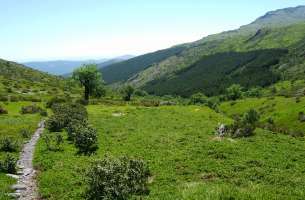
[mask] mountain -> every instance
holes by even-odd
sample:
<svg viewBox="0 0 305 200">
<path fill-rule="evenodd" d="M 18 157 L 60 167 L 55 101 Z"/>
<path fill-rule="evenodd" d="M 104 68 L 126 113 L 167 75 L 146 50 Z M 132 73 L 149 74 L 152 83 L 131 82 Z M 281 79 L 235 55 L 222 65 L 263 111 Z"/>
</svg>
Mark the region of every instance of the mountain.
<svg viewBox="0 0 305 200">
<path fill-rule="evenodd" d="M 145 63 L 127 61 L 119 63 L 120 65 L 111 65 L 103 69 L 106 82 L 110 84 L 119 83 L 130 84 L 138 88 L 141 88 L 155 94 L 168 94 L 189 95 L 197 91 L 200 91 L 211 94 L 216 94 L 223 91 L 224 84 L 220 84 L 218 88 L 208 86 L 203 82 L 210 80 L 208 76 L 215 76 L 214 71 L 215 67 L 232 68 L 235 72 L 239 72 L 249 67 L 247 63 L 243 65 L 239 63 L 236 57 L 241 56 L 243 61 L 247 53 L 261 55 L 255 57 L 253 61 L 256 65 L 250 67 L 253 73 L 257 70 L 261 71 L 264 67 L 268 68 L 268 71 L 276 74 L 279 72 L 284 73 L 283 67 L 285 58 L 291 54 L 292 49 L 304 39 L 305 25 L 305 5 L 293 8 L 288 8 L 269 12 L 248 25 L 243 26 L 236 30 L 224 32 L 219 34 L 211 35 L 194 42 L 173 47 L 165 50 L 143 55 L 132 59 L 134 61 L 150 61 Z M 259 80 L 250 84 L 246 83 L 242 83 L 244 87 L 263 86 L 267 83 L 272 83 L 268 76 L 264 76 L 266 80 Z M 217 74 L 217 80 L 227 80 L 228 77 L 233 75 L 225 69 L 218 69 L 220 73 Z M 268 63 L 262 62 L 261 57 L 268 58 L 268 54 L 275 56 L 275 60 L 272 66 Z M 231 63 L 234 66 L 227 66 L 226 63 L 230 62 L 230 56 L 223 55 L 233 55 L 235 62 Z M 221 66 L 217 65 L 217 58 L 222 60 Z M 291 63 L 285 65 L 291 67 Z M 297 75 L 290 73 L 292 77 Z M 289 53 L 278 53 L 284 51 Z M 212 88 L 216 92 L 211 92 Z M 191 78 L 196 75 L 196 78 Z M 270 50 L 275 52 L 268 52 Z"/>
<path fill-rule="evenodd" d="M 121 56 L 116 58 L 110 59 L 89 60 L 82 60 L 76 61 L 62 60 L 48 61 L 34 62 L 30 62 L 22 63 L 25 65 L 34 69 L 35 69 L 52 74 L 57 75 L 62 75 L 71 73 L 74 69 L 84 64 L 93 63 L 97 64 L 101 63 L 101 67 L 106 66 L 110 64 L 126 60 L 131 58 L 134 56 L 128 55 L 124 56 Z"/>
</svg>

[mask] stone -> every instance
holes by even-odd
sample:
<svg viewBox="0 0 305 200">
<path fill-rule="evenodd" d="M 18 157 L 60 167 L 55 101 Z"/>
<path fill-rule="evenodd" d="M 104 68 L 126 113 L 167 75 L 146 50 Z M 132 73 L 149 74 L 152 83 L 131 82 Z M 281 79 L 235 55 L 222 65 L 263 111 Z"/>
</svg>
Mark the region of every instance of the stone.
<svg viewBox="0 0 305 200">
<path fill-rule="evenodd" d="M 11 187 L 13 190 L 26 190 L 26 186 L 22 184 L 16 184 Z"/>
<path fill-rule="evenodd" d="M 19 179 L 19 176 L 14 174 L 5 174 L 8 176 L 15 179 Z"/>
</svg>

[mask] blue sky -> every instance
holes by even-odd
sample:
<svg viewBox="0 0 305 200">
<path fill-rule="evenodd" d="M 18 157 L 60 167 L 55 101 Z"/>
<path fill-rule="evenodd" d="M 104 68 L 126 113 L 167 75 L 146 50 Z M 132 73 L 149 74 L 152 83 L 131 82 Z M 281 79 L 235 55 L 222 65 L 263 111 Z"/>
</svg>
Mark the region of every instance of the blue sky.
<svg viewBox="0 0 305 200">
<path fill-rule="evenodd" d="M 301 5 L 305 5 L 305 0 L 258 0 L 254 1 L 238 0 L 0 0 L 0 24 L 1 28 L 0 35 L 0 58 L 18 61 L 62 59 L 79 59 L 111 57 L 128 54 L 136 55 L 169 47 L 176 44 L 194 41 L 207 35 L 237 28 L 249 23 L 270 10 Z"/>
</svg>

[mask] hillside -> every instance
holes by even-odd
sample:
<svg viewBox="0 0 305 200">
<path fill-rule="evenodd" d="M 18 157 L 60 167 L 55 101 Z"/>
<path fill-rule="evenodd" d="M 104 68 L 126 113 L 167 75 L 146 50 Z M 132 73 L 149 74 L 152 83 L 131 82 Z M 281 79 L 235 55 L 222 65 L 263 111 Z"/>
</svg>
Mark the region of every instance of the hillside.
<svg viewBox="0 0 305 200">
<path fill-rule="evenodd" d="M 0 97 L 3 101 L 9 96 L 14 99 L 23 98 L 37 98 L 48 95 L 54 93 L 58 94 L 63 93 L 64 88 L 66 82 L 62 78 L 51 75 L 38 71 L 17 63 L 4 60 L 0 59 Z"/>
<path fill-rule="evenodd" d="M 208 58 L 208 56 L 220 53 L 241 52 L 245 52 L 268 49 L 288 49 L 290 50 L 304 39 L 305 25 L 305 6 L 300 6 L 295 8 L 288 8 L 270 12 L 259 18 L 249 25 L 243 26 L 240 29 L 209 36 L 198 41 L 180 46 L 183 47 L 180 52 L 173 55 L 164 56 L 162 60 L 154 60 L 148 64 L 141 65 L 140 63 L 131 63 L 124 62 L 120 63 L 120 70 L 115 66 L 111 65 L 104 69 L 113 73 L 104 73 L 104 77 L 107 83 L 124 82 L 139 88 L 142 88 L 152 93 L 159 94 L 165 94 L 164 89 L 167 85 L 163 85 L 163 83 L 175 83 L 176 90 L 169 90 L 165 89 L 167 94 L 176 94 L 177 90 L 188 91 L 189 94 L 194 92 L 198 89 L 190 90 L 183 77 L 177 78 L 177 76 L 182 75 L 189 69 L 199 77 L 192 82 L 188 81 L 189 85 L 197 85 L 204 81 L 205 75 L 200 74 L 206 70 L 201 70 L 200 67 L 194 68 L 200 70 L 196 72 L 193 67 L 196 63 Z M 139 59 L 144 60 L 149 56 L 154 57 L 155 53 L 150 54 L 137 57 L 132 59 L 136 60 Z M 290 73 L 290 77 L 300 76 L 298 73 Z M 251 85 L 262 85 L 260 83 Z M 174 76 L 176 81 L 172 81 Z M 177 94 L 181 95 L 185 92 L 179 93 Z M 292 67 L 290 63 L 288 68 Z M 204 87 L 199 89 L 203 91 Z M 219 87 L 217 90 L 221 90 Z M 278 71 L 283 72 L 283 70 Z"/>
</svg>

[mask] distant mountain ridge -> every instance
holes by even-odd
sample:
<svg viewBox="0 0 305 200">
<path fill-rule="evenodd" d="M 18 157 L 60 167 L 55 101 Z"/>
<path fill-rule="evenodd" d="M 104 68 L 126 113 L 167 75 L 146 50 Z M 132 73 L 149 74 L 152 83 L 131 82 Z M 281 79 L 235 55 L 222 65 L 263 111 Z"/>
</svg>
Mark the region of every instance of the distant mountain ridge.
<svg viewBox="0 0 305 200">
<path fill-rule="evenodd" d="M 305 38 L 305 6 L 299 6 L 294 8 L 287 8 L 269 12 L 248 25 L 242 26 L 238 29 L 217 34 L 206 37 L 194 42 L 180 45 L 174 47 L 133 58 L 134 61 L 145 61 L 149 60 L 149 62 L 143 64 L 129 60 L 119 63 L 119 65 L 112 65 L 108 66 L 102 70 L 106 82 L 112 84 L 130 84 L 138 88 L 141 88 L 155 94 L 166 94 L 189 95 L 197 91 L 205 92 L 204 75 L 200 76 L 192 82 L 188 82 L 189 86 L 182 83 L 189 79 L 182 79 L 178 77 L 190 77 L 182 75 L 190 70 L 195 70 L 193 67 L 196 63 L 203 63 L 194 68 L 198 71 L 193 71 L 192 74 L 203 73 L 200 69 L 206 66 L 202 65 L 206 59 L 210 56 L 221 53 L 232 53 L 247 52 L 268 49 L 274 49 L 276 55 L 280 55 L 272 67 L 268 63 L 268 70 L 273 71 L 281 71 L 276 68 L 286 54 L 277 54 L 277 49 L 290 49 Z M 262 67 L 266 64 L 260 60 L 266 53 L 258 56 L 256 64 L 258 68 Z M 174 85 L 171 90 L 165 90 L 164 87 L 168 87 L 170 83 Z M 225 77 L 220 73 L 218 78 Z M 230 57 L 222 57 L 228 61 Z M 190 85 L 197 85 L 196 89 Z M 210 67 L 216 67 L 212 64 L 209 64 Z M 177 80 L 173 82 L 168 82 L 173 79 Z M 181 90 L 174 90 L 175 87 Z M 236 63 L 237 67 L 242 67 Z M 124 74 L 121 72 L 124 68 Z M 203 84 L 197 84 L 198 81 Z M 186 93 L 181 91 L 187 91 Z M 255 86 L 255 84 L 250 85 Z"/>
<path fill-rule="evenodd" d="M 74 69 L 84 64 L 92 63 L 97 64 L 101 67 L 104 67 L 111 64 L 129 59 L 133 57 L 134 56 L 128 55 L 124 55 L 126 56 L 122 56 L 110 59 L 85 60 L 81 60 L 75 61 L 69 60 L 39 61 L 27 62 L 23 63 L 24 65 L 40 71 L 47 72 L 54 75 L 62 75 L 71 73 Z"/>
</svg>

